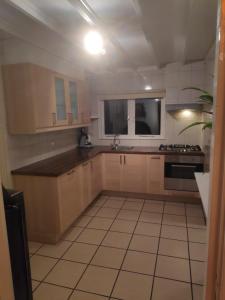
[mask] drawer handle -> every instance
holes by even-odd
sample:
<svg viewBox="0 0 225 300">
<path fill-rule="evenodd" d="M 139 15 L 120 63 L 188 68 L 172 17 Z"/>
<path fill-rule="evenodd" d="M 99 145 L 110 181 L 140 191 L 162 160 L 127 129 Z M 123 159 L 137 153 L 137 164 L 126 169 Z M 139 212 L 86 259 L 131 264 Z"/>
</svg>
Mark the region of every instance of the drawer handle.
<svg viewBox="0 0 225 300">
<path fill-rule="evenodd" d="M 160 156 L 156 156 L 154 157 L 154 156 L 150 158 L 152 159 L 160 159 Z"/>
</svg>

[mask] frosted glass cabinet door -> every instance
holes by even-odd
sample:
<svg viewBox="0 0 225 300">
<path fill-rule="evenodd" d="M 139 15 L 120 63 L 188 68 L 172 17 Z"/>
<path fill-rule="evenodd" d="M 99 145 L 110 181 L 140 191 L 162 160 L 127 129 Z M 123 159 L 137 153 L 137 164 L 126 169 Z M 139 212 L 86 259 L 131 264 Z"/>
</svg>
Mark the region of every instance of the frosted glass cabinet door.
<svg viewBox="0 0 225 300">
<path fill-rule="evenodd" d="M 69 92 L 71 108 L 72 119 L 73 123 L 77 121 L 78 119 L 78 108 L 77 93 L 76 82 L 72 81 L 69 81 Z"/>
<path fill-rule="evenodd" d="M 56 118 L 59 123 L 62 121 L 67 121 L 66 105 L 65 94 L 65 90 L 64 79 L 60 78 L 56 77 L 58 78 L 55 78 L 55 87 L 56 105 Z"/>
</svg>

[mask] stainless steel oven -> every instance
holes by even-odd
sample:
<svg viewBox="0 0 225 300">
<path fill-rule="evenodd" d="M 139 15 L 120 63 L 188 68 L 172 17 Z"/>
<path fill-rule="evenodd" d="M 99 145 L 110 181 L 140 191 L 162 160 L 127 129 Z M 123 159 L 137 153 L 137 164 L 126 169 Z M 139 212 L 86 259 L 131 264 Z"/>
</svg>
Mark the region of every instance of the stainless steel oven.
<svg viewBox="0 0 225 300">
<path fill-rule="evenodd" d="M 196 172 L 203 172 L 204 160 L 204 156 L 186 155 L 165 155 L 165 180 L 164 182 L 166 191 L 167 190 L 190 191 L 198 191 L 198 189 L 194 174 Z"/>
</svg>

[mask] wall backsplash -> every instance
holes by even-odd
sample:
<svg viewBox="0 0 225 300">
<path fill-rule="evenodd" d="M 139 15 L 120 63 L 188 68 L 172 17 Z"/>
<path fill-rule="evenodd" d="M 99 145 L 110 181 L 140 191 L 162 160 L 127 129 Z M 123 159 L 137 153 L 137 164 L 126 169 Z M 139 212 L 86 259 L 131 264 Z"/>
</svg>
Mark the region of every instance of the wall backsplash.
<svg viewBox="0 0 225 300">
<path fill-rule="evenodd" d="M 73 129 L 69 130 L 65 130 L 52 132 L 33 135 L 8 135 L 8 147 L 10 163 L 10 170 L 15 169 L 20 167 L 52 156 L 66 151 L 75 148 L 77 144 L 78 136 L 78 129 Z"/>
</svg>

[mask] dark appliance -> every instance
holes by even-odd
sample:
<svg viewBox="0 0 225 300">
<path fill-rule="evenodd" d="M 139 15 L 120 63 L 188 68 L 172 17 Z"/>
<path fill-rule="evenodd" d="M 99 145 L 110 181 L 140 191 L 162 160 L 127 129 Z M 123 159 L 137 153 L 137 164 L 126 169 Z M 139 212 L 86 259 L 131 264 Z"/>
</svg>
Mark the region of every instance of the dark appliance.
<svg viewBox="0 0 225 300">
<path fill-rule="evenodd" d="M 83 128 L 80 129 L 79 143 L 79 147 L 82 148 L 92 148 L 93 146 L 90 140 L 90 135 L 89 137 L 87 129 L 83 127 Z"/>
<path fill-rule="evenodd" d="M 203 172 L 204 160 L 204 156 L 184 155 L 165 155 L 165 175 L 164 186 L 166 190 L 190 191 L 196 192 L 198 189 L 194 174 L 196 172 Z"/>
<path fill-rule="evenodd" d="M 5 211 L 6 222 L 8 238 L 11 264 L 14 290 L 15 300 L 32 300 L 32 290 L 31 277 L 28 244 L 26 227 L 25 214 L 24 201 L 22 192 L 18 192 L 7 190 L 3 188 L 3 195 Z"/>
<path fill-rule="evenodd" d="M 198 145 L 181 144 L 174 144 L 166 145 L 162 144 L 159 146 L 159 150 L 161 151 L 178 152 L 184 153 L 189 152 L 201 152 L 201 147 Z"/>
</svg>

